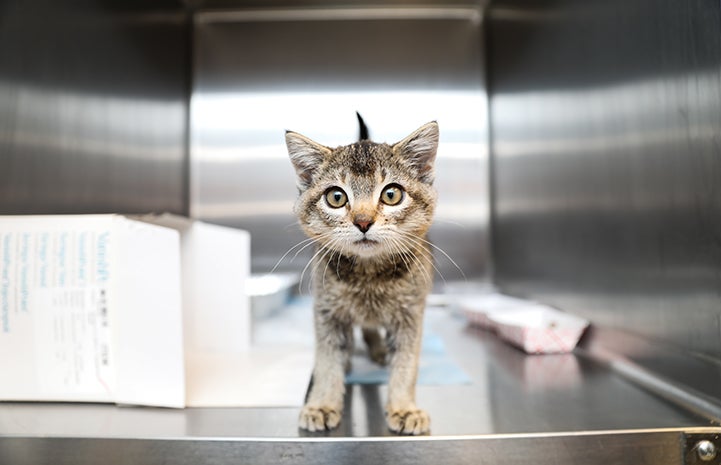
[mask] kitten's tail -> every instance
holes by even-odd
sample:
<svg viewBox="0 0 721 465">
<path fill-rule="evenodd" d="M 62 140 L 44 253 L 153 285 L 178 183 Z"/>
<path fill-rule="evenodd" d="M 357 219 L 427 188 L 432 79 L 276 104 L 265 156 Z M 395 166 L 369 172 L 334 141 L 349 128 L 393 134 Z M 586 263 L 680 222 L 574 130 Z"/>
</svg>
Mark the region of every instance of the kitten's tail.
<svg viewBox="0 0 721 465">
<path fill-rule="evenodd" d="M 360 112 L 356 111 L 356 115 L 358 120 L 359 126 L 359 141 L 365 140 L 369 140 L 370 138 L 368 129 L 363 119 L 359 113 Z"/>
</svg>

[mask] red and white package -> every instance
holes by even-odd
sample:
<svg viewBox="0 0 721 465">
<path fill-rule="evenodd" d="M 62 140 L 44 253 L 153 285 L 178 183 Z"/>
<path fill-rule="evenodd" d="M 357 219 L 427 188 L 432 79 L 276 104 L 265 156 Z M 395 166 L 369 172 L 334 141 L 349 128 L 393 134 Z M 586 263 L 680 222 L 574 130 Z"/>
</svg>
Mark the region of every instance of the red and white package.
<svg viewBox="0 0 721 465">
<path fill-rule="evenodd" d="M 536 308 L 525 311 L 518 311 L 503 313 L 495 313 L 489 316 L 497 332 L 500 337 L 530 354 L 550 354 L 567 353 L 573 351 L 585 329 L 590 324 L 587 320 L 547 307 L 538 305 Z"/>
</svg>

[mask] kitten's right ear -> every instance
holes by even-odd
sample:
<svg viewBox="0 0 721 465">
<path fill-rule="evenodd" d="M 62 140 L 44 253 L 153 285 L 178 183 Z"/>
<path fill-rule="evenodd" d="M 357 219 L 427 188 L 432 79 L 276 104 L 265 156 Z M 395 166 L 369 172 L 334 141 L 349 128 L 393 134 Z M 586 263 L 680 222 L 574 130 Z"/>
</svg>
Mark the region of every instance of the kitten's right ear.
<svg viewBox="0 0 721 465">
<path fill-rule="evenodd" d="M 419 180 L 429 184 L 433 184 L 434 171 L 433 167 L 439 142 L 439 131 L 437 122 L 433 121 L 422 126 L 407 137 L 393 146 L 392 148 L 394 152 L 402 154 L 410 161 L 411 165 L 416 169 Z"/>
<path fill-rule="evenodd" d="M 285 138 L 288 151 L 291 161 L 296 171 L 298 187 L 302 191 L 306 190 L 312 183 L 313 173 L 322 162 L 325 157 L 331 153 L 331 149 L 315 142 L 312 140 L 300 134 L 290 131 L 286 131 Z"/>
</svg>

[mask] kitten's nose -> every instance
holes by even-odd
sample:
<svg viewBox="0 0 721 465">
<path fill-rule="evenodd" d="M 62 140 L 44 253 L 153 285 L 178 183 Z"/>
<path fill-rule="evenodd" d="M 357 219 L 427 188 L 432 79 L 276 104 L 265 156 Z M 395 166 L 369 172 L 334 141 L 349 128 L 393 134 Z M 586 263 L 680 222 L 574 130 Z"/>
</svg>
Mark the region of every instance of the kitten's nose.
<svg viewBox="0 0 721 465">
<path fill-rule="evenodd" d="M 374 223 L 371 219 L 364 217 L 359 217 L 354 220 L 354 224 L 362 233 L 366 233 L 369 229 Z"/>
</svg>

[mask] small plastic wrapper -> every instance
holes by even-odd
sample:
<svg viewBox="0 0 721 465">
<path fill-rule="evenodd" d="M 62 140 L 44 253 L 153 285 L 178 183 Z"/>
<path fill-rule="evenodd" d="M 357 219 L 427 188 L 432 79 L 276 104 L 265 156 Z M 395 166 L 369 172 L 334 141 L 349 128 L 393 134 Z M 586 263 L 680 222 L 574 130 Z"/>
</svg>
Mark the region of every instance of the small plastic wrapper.
<svg viewBox="0 0 721 465">
<path fill-rule="evenodd" d="M 494 324 L 497 332 L 500 337 L 530 354 L 548 354 L 567 353 L 573 351 L 589 322 L 581 318 L 546 307 L 539 306 L 532 310 L 493 314 L 489 317 Z"/>
<path fill-rule="evenodd" d="M 496 332 L 499 337 L 529 354 L 555 354 L 572 352 L 589 324 L 587 320 L 575 316 L 536 302 L 494 293 L 465 299 L 459 302 L 460 307 L 470 324 Z"/>
<path fill-rule="evenodd" d="M 518 311 L 528 310 L 530 305 L 538 305 L 533 302 L 526 300 L 497 293 L 484 294 L 464 297 L 459 302 L 459 308 L 470 324 L 489 330 L 495 330 L 495 325 L 490 316 L 497 313 L 500 314 Z"/>
</svg>

